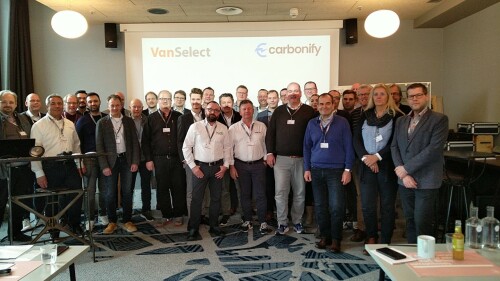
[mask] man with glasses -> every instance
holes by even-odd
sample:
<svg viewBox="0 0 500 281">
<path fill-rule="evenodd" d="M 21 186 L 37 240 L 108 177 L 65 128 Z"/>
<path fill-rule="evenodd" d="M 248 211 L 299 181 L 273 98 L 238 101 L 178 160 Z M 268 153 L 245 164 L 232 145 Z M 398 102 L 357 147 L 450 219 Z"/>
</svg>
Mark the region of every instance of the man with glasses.
<svg viewBox="0 0 500 281">
<path fill-rule="evenodd" d="M 231 154 L 231 143 L 227 127 L 216 120 L 221 113 L 220 106 L 215 102 L 209 102 L 205 110 L 206 119 L 195 123 L 190 126 L 185 139 L 182 150 L 187 164 L 191 169 L 193 173 L 193 189 L 189 225 L 188 241 L 193 241 L 201 239 L 199 232 L 199 226 L 201 218 L 201 211 L 202 203 L 206 187 L 208 186 L 210 190 L 210 206 L 209 215 L 210 233 L 216 236 L 220 236 L 224 234 L 218 226 L 218 216 L 221 208 L 220 204 L 222 187 L 222 181 L 232 159 Z"/>
<path fill-rule="evenodd" d="M 72 121 L 75 125 L 82 115 L 77 109 L 78 101 L 76 96 L 72 94 L 67 94 L 64 98 L 64 110 L 62 114 L 63 117 L 71 121 Z"/>
<path fill-rule="evenodd" d="M 234 103 L 233 110 L 237 112 L 239 111 L 239 105 L 243 100 L 247 100 L 248 96 L 248 91 L 247 87 L 243 85 L 239 85 L 236 90 L 236 102 Z"/>
<path fill-rule="evenodd" d="M 443 149 L 448 133 L 448 116 L 435 112 L 428 107 L 430 98 L 428 94 L 426 86 L 420 83 L 414 83 L 407 87 L 408 103 L 412 110 L 409 115 L 403 116 L 396 121 L 395 130 L 391 146 L 391 150 L 399 185 L 399 191 L 406 220 L 406 231 L 408 243 L 416 243 L 418 235 L 435 235 L 433 225 L 435 221 L 435 206 L 439 193 L 439 189 L 442 183 L 444 162 Z"/>
<path fill-rule="evenodd" d="M 309 81 L 305 83 L 304 87 L 304 91 L 306 98 L 305 104 L 306 104 L 310 105 L 310 101 L 312 96 L 318 93 L 317 87 L 315 82 L 311 81 Z"/>
<path fill-rule="evenodd" d="M 178 226 L 183 224 L 183 216 L 187 215 L 186 204 L 186 195 L 184 171 L 178 154 L 177 139 L 178 135 L 177 128 L 178 119 L 182 114 L 171 109 L 172 100 L 172 95 L 168 90 L 163 90 L 158 93 L 159 107 L 158 111 L 148 116 L 147 122 L 145 125 L 142 140 L 142 149 L 146 162 L 146 166 L 149 171 L 155 171 L 157 186 L 157 200 L 163 217 L 161 225 L 165 225 L 173 221 Z"/>
<path fill-rule="evenodd" d="M 389 86 L 390 92 L 390 93 L 395 103 L 404 114 L 409 114 L 411 110 L 411 107 L 407 105 L 401 103 L 402 95 L 402 91 L 400 86 L 396 84 L 392 84 Z"/>
<path fill-rule="evenodd" d="M 182 114 L 189 113 L 190 111 L 189 109 L 185 108 L 186 94 L 183 90 L 179 90 L 174 93 L 174 103 L 173 110 L 174 110 Z"/>
</svg>

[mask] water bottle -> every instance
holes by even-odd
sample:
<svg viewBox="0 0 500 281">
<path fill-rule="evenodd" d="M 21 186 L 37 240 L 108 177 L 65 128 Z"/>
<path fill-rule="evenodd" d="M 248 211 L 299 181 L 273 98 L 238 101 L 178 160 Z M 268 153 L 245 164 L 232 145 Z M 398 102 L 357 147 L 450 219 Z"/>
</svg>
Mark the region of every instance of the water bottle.
<svg viewBox="0 0 500 281">
<path fill-rule="evenodd" d="M 466 245 L 470 248 L 477 249 L 481 248 L 482 244 L 481 245 L 482 231 L 481 221 L 478 217 L 478 207 L 471 207 L 470 211 L 471 215 L 470 218 L 466 220 L 465 246 Z"/>
<path fill-rule="evenodd" d="M 487 216 L 481 220 L 482 232 L 483 232 L 482 239 L 482 249 L 497 249 L 499 241 L 499 234 L 500 226 L 499 221 L 494 216 L 494 206 L 487 206 Z"/>
</svg>

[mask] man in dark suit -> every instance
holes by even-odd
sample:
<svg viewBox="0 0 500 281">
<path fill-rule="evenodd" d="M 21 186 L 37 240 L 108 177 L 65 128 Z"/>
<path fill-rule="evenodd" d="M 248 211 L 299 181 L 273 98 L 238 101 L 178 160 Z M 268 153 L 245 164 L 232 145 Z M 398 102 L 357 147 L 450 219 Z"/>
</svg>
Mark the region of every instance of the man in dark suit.
<svg viewBox="0 0 500 281">
<path fill-rule="evenodd" d="M 30 123 L 32 125 L 46 115 L 44 113 L 40 112 L 42 105 L 39 95 L 35 93 L 30 93 L 26 98 L 25 104 L 27 108 L 28 109 L 20 114 L 20 115 L 26 117 Z"/>
<path fill-rule="evenodd" d="M 396 173 L 398 177 L 399 190 L 406 222 L 406 231 L 408 243 L 416 243 L 418 235 L 434 235 L 433 226 L 435 215 L 435 204 L 442 181 L 444 160 L 443 149 L 448 133 L 448 117 L 440 113 L 434 112 L 428 108 L 429 98 L 426 86 L 420 83 L 414 83 L 407 87 L 409 104 L 412 110 L 409 115 L 399 118 L 396 122 L 395 130 L 391 148 Z"/>
<path fill-rule="evenodd" d="M 203 95 L 201 89 L 197 88 L 192 88 L 190 95 L 191 109 L 190 113 L 180 116 L 177 121 L 177 134 L 178 132 L 177 140 L 178 152 L 180 159 L 183 164 L 186 174 L 186 199 L 188 214 L 190 216 L 189 212 L 190 212 L 192 197 L 192 172 L 191 168 L 187 165 L 182 152 L 182 147 L 187 133 L 190 126 L 194 123 L 203 120 L 205 117 L 204 112 L 202 109 L 202 97 Z"/>
<path fill-rule="evenodd" d="M 185 107 L 186 98 L 186 94 L 183 90 L 179 90 L 174 93 L 174 97 L 172 109 L 182 114 L 185 114 L 190 112 L 190 110 Z"/>
<path fill-rule="evenodd" d="M 122 99 L 117 95 L 110 95 L 108 98 L 108 107 L 110 114 L 102 118 L 97 122 L 96 133 L 96 147 L 97 153 L 108 153 L 108 155 L 98 157 L 99 165 L 104 176 L 104 182 L 106 190 L 106 205 L 108 213 L 109 224 L 103 232 L 105 234 L 112 234 L 117 228 L 117 216 L 116 212 L 117 204 L 117 187 L 118 177 L 120 177 L 120 189 L 122 196 L 123 218 L 125 231 L 132 232 L 138 231 L 136 227 L 131 221 L 132 211 L 133 192 L 132 181 L 132 173 L 137 172 L 140 159 L 140 149 L 134 122 L 131 118 L 122 114 Z"/>
<path fill-rule="evenodd" d="M 147 108 L 142 111 L 143 114 L 147 116 L 157 110 L 157 105 L 158 99 L 157 101 L 157 96 L 154 92 L 150 91 L 148 92 L 147 92 L 145 96 L 145 100 L 147 107 Z"/>
</svg>

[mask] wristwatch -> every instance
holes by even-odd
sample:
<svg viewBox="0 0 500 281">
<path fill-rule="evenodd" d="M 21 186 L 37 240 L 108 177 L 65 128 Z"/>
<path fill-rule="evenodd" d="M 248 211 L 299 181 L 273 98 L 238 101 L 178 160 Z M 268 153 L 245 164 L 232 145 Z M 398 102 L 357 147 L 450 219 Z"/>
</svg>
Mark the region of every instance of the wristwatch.
<svg viewBox="0 0 500 281">
<path fill-rule="evenodd" d="M 344 171 L 348 172 L 352 172 L 351 171 L 350 169 L 344 169 Z"/>
</svg>

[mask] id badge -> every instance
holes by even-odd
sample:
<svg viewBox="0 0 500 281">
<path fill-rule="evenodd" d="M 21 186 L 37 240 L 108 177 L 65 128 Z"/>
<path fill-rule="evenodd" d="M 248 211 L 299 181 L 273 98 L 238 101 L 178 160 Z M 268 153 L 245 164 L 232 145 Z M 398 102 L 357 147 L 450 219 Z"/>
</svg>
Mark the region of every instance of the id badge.
<svg viewBox="0 0 500 281">
<path fill-rule="evenodd" d="M 170 128 L 163 128 L 163 133 L 170 133 Z"/>
<path fill-rule="evenodd" d="M 122 141 L 118 138 L 114 139 L 116 140 L 116 144 L 120 144 L 121 142 Z"/>
<path fill-rule="evenodd" d="M 23 131 L 19 131 L 19 135 L 22 137 L 26 137 L 27 135 L 27 133 Z"/>
<path fill-rule="evenodd" d="M 377 135 L 375 139 L 376 142 L 379 142 L 383 140 L 383 139 L 382 135 Z"/>
<path fill-rule="evenodd" d="M 290 125 L 294 125 L 295 124 L 295 120 L 287 120 L 287 124 Z"/>
<path fill-rule="evenodd" d="M 320 143 L 320 148 L 324 149 L 328 149 L 329 148 L 329 144 L 327 143 Z"/>
</svg>

